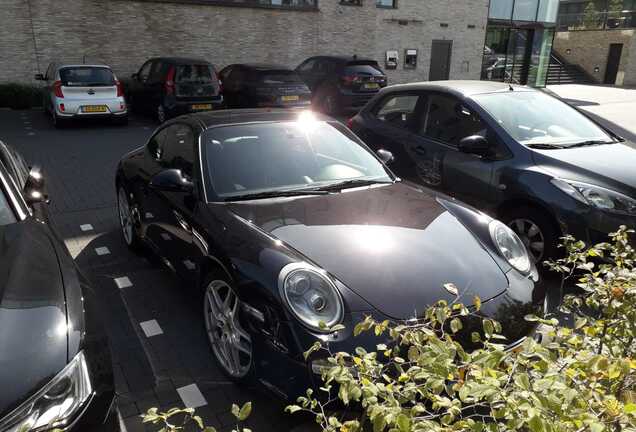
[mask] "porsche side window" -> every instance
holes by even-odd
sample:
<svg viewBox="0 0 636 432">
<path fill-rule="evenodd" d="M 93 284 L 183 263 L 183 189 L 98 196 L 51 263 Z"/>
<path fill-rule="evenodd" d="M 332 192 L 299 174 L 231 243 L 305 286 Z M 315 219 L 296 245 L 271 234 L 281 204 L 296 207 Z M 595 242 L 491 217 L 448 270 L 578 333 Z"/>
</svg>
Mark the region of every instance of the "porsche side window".
<svg viewBox="0 0 636 432">
<path fill-rule="evenodd" d="M 380 121 L 390 124 L 393 126 L 407 129 L 412 122 L 420 96 L 412 94 L 403 94 L 399 95 L 389 96 L 381 102 L 379 108 L 377 109 L 376 116 Z"/>
<path fill-rule="evenodd" d="M 182 171 L 187 177 L 192 178 L 194 161 L 194 134 L 192 130 L 188 125 L 182 124 L 177 124 L 169 127 L 164 147 L 166 149 L 162 155 L 162 164 L 165 168 L 178 169 Z"/>
<path fill-rule="evenodd" d="M 429 103 L 422 124 L 420 122 L 419 133 L 429 138 L 435 139 L 454 146 L 457 146 L 460 140 L 471 135 L 480 135 L 486 137 L 488 132 L 487 126 L 478 115 L 474 113 L 454 97 L 448 95 L 438 94 L 434 94 L 429 97 Z"/>
<path fill-rule="evenodd" d="M 164 149 L 164 145 L 167 133 L 165 128 L 161 130 L 152 137 L 147 146 L 148 151 L 151 157 L 157 161 L 161 160 Z"/>
</svg>

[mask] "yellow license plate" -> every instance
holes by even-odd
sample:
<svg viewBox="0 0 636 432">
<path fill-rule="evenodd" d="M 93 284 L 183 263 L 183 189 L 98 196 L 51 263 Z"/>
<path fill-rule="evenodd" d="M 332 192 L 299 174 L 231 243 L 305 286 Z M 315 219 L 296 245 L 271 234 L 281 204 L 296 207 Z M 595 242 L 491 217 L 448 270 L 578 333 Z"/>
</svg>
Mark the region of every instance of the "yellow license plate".
<svg viewBox="0 0 636 432">
<path fill-rule="evenodd" d="M 281 98 L 283 102 L 294 102 L 299 100 L 299 96 L 295 95 L 291 95 L 289 96 L 282 96 L 282 98 Z"/>
<path fill-rule="evenodd" d="M 86 106 L 82 106 L 82 112 L 91 113 L 101 113 L 106 112 L 108 111 L 107 106 L 103 105 L 90 105 Z"/>
<path fill-rule="evenodd" d="M 212 104 L 195 104 L 193 105 L 192 106 L 192 110 L 212 110 Z"/>
<path fill-rule="evenodd" d="M 364 83 L 364 88 L 367 89 L 377 89 L 379 88 L 379 84 L 377 83 L 366 83 L 365 85 Z"/>
</svg>

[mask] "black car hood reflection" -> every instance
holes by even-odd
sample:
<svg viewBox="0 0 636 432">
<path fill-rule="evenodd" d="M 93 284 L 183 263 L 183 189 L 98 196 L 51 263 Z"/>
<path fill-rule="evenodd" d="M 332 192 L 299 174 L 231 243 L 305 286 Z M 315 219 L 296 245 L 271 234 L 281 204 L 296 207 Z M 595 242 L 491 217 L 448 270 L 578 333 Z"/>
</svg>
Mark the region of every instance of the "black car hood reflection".
<svg viewBox="0 0 636 432">
<path fill-rule="evenodd" d="M 462 303 L 472 303 L 475 294 L 486 300 L 506 291 L 508 284 L 507 278 L 489 254 L 469 231 L 432 196 L 399 183 L 394 185 L 348 190 L 339 194 L 294 198 L 260 200 L 230 204 L 232 211 L 284 242 L 333 275 L 382 313 L 394 319 L 409 319 L 420 315 L 427 306 L 442 298 L 451 301 L 456 298 L 442 286 L 450 281 L 459 288 Z"/>
<path fill-rule="evenodd" d="M 57 374 L 67 363 L 67 325 L 63 286 L 57 256 L 45 226 L 33 220 L 26 221 L 6 226 L 0 226 L 0 417 L 17 406 Z"/>
<path fill-rule="evenodd" d="M 632 196 L 636 193 L 636 176 L 633 169 L 636 164 L 636 149 L 624 143 L 597 145 L 567 149 L 541 150 L 533 149 L 535 163 L 547 169 L 551 174 L 569 180 L 576 180 L 611 188 Z M 563 166 L 564 162 L 567 166 Z"/>
</svg>

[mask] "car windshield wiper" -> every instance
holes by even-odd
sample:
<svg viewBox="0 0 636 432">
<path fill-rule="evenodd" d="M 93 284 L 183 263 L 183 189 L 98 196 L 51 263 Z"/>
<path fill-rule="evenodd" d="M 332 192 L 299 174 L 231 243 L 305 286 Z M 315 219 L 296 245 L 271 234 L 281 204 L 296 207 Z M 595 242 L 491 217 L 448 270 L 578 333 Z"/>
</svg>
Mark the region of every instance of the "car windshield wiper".
<svg viewBox="0 0 636 432">
<path fill-rule="evenodd" d="M 318 187 L 313 190 L 320 191 L 329 191 L 340 190 L 348 188 L 358 187 L 371 185 L 378 184 L 390 184 L 395 183 L 391 180 L 365 179 L 352 179 L 343 181 L 340 182 L 332 183 L 319 187 Z"/>
<path fill-rule="evenodd" d="M 281 197 L 303 196 L 310 195 L 324 195 L 329 194 L 329 191 L 312 189 L 294 189 L 290 190 L 279 190 L 267 191 L 255 193 L 251 193 L 230 197 L 225 200 L 230 202 L 235 201 L 239 201 L 263 199 Z"/>
<path fill-rule="evenodd" d="M 614 141 L 598 140 L 586 140 L 588 141 L 584 141 L 568 145 L 567 148 L 580 147 L 597 145 L 612 144 L 616 142 Z"/>
<path fill-rule="evenodd" d="M 527 147 L 538 149 L 549 149 L 547 150 L 554 149 L 563 149 L 568 147 L 561 145 L 557 144 L 541 143 L 530 143 L 532 144 L 527 144 Z"/>
</svg>

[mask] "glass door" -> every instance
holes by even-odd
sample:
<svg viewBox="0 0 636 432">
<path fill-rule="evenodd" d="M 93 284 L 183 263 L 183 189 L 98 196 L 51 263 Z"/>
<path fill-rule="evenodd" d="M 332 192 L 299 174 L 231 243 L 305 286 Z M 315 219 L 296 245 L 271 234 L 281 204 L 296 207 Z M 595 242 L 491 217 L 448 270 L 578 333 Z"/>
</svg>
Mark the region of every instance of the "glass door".
<svg viewBox="0 0 636 432">
<path fill-rule="evenodd" d="M 506 59 L 505 71 L 506 75 L 505 81 L 524 85 L 528 82 L 529 64 L 530 51 L 532 47 L 532 37 L 535 30 L 529 29 L 511 29 L 511 31 Z"/>
</svg>

